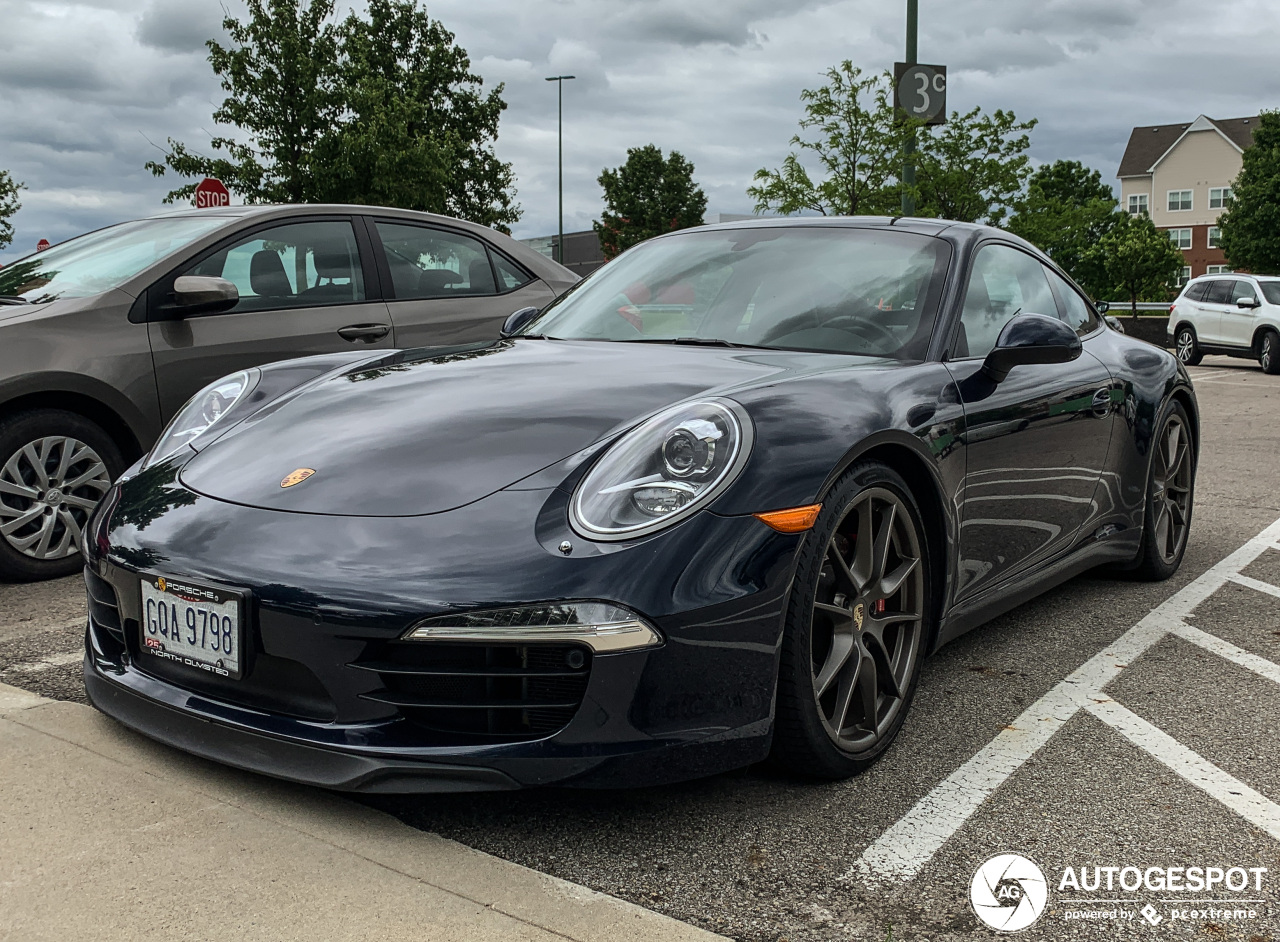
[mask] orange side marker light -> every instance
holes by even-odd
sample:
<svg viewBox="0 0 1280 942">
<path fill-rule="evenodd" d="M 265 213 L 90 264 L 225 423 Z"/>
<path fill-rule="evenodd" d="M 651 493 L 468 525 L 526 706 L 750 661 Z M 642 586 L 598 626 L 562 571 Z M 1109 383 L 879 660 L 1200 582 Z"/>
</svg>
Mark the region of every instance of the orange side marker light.
<svg viewBox="0 0 1280 942">
<path fill-rule="evenodd" d="M 795 508 L 754 514 L 754 516 L 775 530 L 785 533 L 799 533 L 809 530 L 815 523 L 822 508 L 822 504 L 815 504 Z"/>
</svg>

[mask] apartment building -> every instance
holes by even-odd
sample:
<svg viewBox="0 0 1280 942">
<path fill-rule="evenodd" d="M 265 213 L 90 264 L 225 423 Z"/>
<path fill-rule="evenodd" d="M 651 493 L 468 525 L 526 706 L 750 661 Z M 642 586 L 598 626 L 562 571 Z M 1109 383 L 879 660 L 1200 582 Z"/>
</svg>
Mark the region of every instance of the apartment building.
<svg viewBox="0 0 1280 942">
<path fill-rule="evenodd" d="M 1252 144 L 1258 116 L 1215 120 L 1202 115 L 1190 123 L 1133 128 L 1117 174 L 1121 185 L 1121 206 L 1131 213 L 1148 213 L 1157 227 L 1167 231 L 1184 256 L 1183 282 L 1195 276 L 1228 270 L 1226 259 L 1218 245 L 1217 221 L 1231 192 L 1231 185 L 1241 169 L 1243 151 Z"/>
</svg>

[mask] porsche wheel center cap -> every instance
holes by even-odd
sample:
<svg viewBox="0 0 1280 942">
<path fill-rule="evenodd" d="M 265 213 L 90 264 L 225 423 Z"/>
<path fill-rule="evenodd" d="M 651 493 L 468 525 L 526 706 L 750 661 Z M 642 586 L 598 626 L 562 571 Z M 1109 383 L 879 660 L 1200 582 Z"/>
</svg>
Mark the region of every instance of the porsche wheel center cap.
<svg viewBox="0 0 1280 942">
<path fill-rule="evenodd" d="M 852 610 L 852 617 L 857 630 L 861 630 L 863 626 L 865 609 L 863 603 L 857 603 Z"/>
</svg>

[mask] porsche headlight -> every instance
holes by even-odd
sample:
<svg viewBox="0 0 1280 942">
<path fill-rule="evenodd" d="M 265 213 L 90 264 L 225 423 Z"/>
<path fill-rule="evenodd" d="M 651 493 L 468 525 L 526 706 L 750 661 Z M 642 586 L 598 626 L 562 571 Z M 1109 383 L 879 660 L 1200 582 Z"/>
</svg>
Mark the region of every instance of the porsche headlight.
<svg viewBox="0 0 1280 942">
<path fill-rule="evenodd" d="M 234 373 L 218 380 L 198 392 L 176 415 L 155 445 L 144 463 L 145 468 L 174 454 L 184 446 L 192 443 L 224 419 L 234 406 L 252 387 L 258 373 L 254 370 Z"/>
<path fill-rule="evenodd" d="M 573 528 L 585 537 L 602 541 L 631 539 L 652 533 L 692 514 L 724 490 L 739 473 L 749 455 L 753 438 L 751 420 L 742 407 L 731 400 L 717 398 L 686 403 L 667 409 L 626 434 L 603 455 L 578 485 L 571 503 L 570 515 Z"/>
</svg>

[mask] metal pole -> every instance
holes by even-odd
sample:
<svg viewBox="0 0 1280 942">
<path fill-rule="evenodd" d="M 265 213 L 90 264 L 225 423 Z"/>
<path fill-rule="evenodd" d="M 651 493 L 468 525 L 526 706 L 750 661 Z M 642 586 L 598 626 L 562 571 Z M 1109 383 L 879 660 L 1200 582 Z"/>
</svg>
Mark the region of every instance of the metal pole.
<svg viewBox="0 0 1280 942">
<path fill-rule="evenodd" d="M 558 237 L 556 245 L 555 260 L 563 265 L 563 240 L 564 236 L 563 217 L 563 81 L 575 79 L 574 75 L 557 75 L 544 80 L 556 82 L 558 87 L 558 194 L 559 214 Z"/>
<path fill-rule="evenodd" d="M 563 265 L 564 258 L 563 243 L 564 232 L 563 221 L 563 79 L 557 82 L 558 88 L 558 206 L 559 212 L 557 261 Z"/>
<path fill-rule="evenodd" d="M 915 167 L 916 135 L 914 127 L 909 133 L 904 149 L 904 161 L 902 181 L 901 210 L 903 216 L 912 216 L 915 212 L 914 196 L 911 190 L 915 183 Z M 917 65 L 918 11 L 918 0 L 907 0 L 906 45 L 905 60 L 908 65 Z"/>
</svg>

